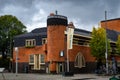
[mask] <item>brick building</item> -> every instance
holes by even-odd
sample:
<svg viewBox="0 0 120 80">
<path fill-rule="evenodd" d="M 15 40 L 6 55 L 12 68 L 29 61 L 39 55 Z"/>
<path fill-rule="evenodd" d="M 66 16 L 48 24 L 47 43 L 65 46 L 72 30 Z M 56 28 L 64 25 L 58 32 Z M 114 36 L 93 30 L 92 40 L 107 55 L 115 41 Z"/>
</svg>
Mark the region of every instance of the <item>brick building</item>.
<svg viewBox="0 0 120 80">
<path fill-rule="evenodd" d="M 101 21 L 101 26 L 105 28 L 119 32 L 120 32 L 120 18 L 117 18 L 113 19 L 107 20 L 107 27 L 106 25 L 105 27 L 106 23 L 105 24 L 106 21 Z"/>
<path fill-rule="evenodd" d="M 66 16 L 58 15 L 54 14 L 50 14 L 47 18 L 47 27 L 39 28 L 37 28 L 28 33 L 16 36 L 14 39 L 14 48 L 16 47 L 18 47 L 18 56 L 19 60 L 18 61 L 18 72 L 25 72 L 26 68 L 27 68 L 29 72 L 54 73 L 61 73 L 66 71 L 67 69 L 67 64 L 66 66 L 67 60 L 67 36 L 65 33 L 66 29 L 70 26 L 74 27 L 74 25 L 72 23 L 68 24 L 68 21 Z M 75 28 L 74 30 L 73 39 L 73 43 L 72 47 L 74 48 L 68 50 L 69 60 L 69 70 L 75 73 L 89 73 L 94 72 L 96 66 L 95 59 L 90 53 L 89 41 L 91 38 L 91 32 L 89 31 L 84 30 Z M 117 32 L 108 28 L 107 30 L 108 36 L 111 41 L 111 44 L 114 48 L 115 46 L 115 42 L 119 33 L 120 32 Z M 15 69 L 16 56 L 16 52 L 15 49 L 13 49 L 13 68 Z M 104 23 L 104 21 L 102 21 L 101 24 L 102 26 Z M 111 36 L 111 34 L 113 35 L 115 36 Z"/>
</svg>

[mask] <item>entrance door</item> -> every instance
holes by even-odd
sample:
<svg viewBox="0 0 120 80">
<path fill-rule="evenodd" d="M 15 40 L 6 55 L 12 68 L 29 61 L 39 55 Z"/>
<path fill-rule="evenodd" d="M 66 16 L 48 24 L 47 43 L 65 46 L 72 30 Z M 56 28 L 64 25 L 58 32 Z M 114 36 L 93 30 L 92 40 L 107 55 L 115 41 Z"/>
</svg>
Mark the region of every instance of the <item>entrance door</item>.
<svg viewBox="0 0 120 80">
<path fill-rule="evenodd" d="M 64 64 L 62 63 L 58 63 L 58 71 L 56 72 L 60 73 L 64 72 Z"/>
</svg>

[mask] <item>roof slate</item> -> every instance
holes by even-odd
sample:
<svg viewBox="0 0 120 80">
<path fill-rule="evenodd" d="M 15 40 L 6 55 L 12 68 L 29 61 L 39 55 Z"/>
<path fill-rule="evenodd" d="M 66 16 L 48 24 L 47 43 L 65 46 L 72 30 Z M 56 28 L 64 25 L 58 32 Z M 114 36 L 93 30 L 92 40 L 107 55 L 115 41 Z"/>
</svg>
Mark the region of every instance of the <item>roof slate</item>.
<svg viewBox="0 0 120 80">
<path fill-rule="evenodd" d="M 37 28 L 28 33 L 23 34 L 15 36 L 15 38 L 26 37 L 38 36 L 43 35 L 47 35 L 47 28 L 45 27 L 41 28 Z"/>
<path fill-rule="evenodd" d="M 47 27 L 43 27 L 45 28 L 37 28 L 28 33 L 19 35 L 14 38 L 25 37 L 36 36 L 43 35 L 47 35 Z M 89 31 L 84 30 L 75 28 L 75 29 L 74 33 L 77 34 L 86 36 L 90 36 L 91 34 L 91 32 Z"/>
<path fill-rule="evenodd" d="M 47 27 L 42 27 L 44 28 L 37 28 L 28 33 L 19 35 L 14 38 L 27 37 L 27 38 L 30 37 L 43 35 L 47 35 Z M 120 36 L 120 32 L 119 32 L 112 30 L 107 29 L 107 37 L 112 41 L 117 41 L 117 38 L 119 34 Z M 75 29 L 74 34 L 82 35 L 87 37 L 91 37 L 91 32 L 89 31 L 76 28 Z"/>
<path fill-rule="evenodd" d="M 74 34 L 77 34 L 89 37 L 91 36 L 91 32 L 86 30 L 79 29 L 75 28 Z"/>
<path fill-rule="evenodd" d="M 112 30 L 108 29 L 106 30 L 108 39 L 110 39 L 112 41 L 117 41 L 118 35 L 120 35 L 120 32 L 119 32 Z"/>
</svg>

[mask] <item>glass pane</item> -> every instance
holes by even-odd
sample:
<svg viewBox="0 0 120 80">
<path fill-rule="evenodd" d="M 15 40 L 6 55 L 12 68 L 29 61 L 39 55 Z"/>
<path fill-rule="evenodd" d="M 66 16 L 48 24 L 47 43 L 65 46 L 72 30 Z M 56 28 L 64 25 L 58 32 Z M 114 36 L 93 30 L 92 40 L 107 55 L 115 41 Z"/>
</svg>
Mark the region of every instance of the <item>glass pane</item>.
<svg viewBox="0 0 120 80">
<path fill-rule="evenodd" d="M 45 55 L 41 54 L 41 58 L 40 59 L 41 63 L 44 63 L 44 56 Z"/>
<path fill-rule="evenodd" d="M 34 63 L 34 55 L 30 55 L 30 63 Z"/>
</svg>

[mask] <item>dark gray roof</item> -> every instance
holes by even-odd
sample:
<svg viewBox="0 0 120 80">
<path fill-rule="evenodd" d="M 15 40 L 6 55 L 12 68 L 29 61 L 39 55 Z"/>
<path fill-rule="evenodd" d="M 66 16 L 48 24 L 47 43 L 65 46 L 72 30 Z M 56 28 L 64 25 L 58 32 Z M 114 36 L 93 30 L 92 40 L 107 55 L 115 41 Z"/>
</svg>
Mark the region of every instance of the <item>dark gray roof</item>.
<svg viewBox="0 0 120 80">
<path fill-rule="evenodd" d="M 106 33 L 107 31 L 107 36 L 110 41 L 112 41 L 116 42 L 118 38 L 118 35 L 120 35 L 120 32 L 113 30 L 107 29 Z M 74 33 L 77 34 L 89 37 L 91 37 L 91 32 L 89 31 L 84 30 L 80 29 L 75 29 Z"/>
<path fill-rule="evenodd" d="M 20 40 L 18 39 L 25 38 L 31 38 L 35 37 L 36 38 L 41 36 L 46 37 L 47 37 L 47 27 L 42 27 L 44 28 L 37 28 L 28 33 L 19 35 L 14 38 L 15 39 Z M 112 30 L 107 29 L 107 37 L 112 41 L 117 41 L 118 35 L 120 35 L 120 32 L 119 32 Z M 74 34 L 77 34 L 82 36 L 91 37 L 91 32 L 86 30 L 79 29 L 75 28 Z"/>
<path fill-rule="evenodd" d="M 91 36 L 91 32 L 86 30 L 79 29 L 75 28 L 74 33 L 75 34 L 77 34 L 89 37 Z"/>
<path fill-rule="evenodd" d="M 48 33 L 43 32 L 45 33 L 30 33 L 32 32 L 28 33 L 16 36 L 15 38 L 24 37 L 29 37 L 42 35 L 46 35 Z"/>
<path fill-rule="evenodd" d="M 35 39 L 36 41 L 36 45 L 42 45 L 42 38 L 46 38 L 47 36 L 47 28 L 45 27 L 43 28 L 37 28 L 28 33 L 19 35 L 14 37 L 14 47 L 26 46 L 25 45 L 25 40 L 28 39 Z"/>
<path fill-rule="evenodd" d="M 42 33 L 40 32 L 44 33 L 42 32 L 47 32 L 47 27 L 42 27 L 44 28 L 37 28 L 31 31 L 31 33 Z"/>
<path fill-rule="evenodd" d="M 37 36 L 42 35 L 47 35 L 47 27 L 42 27 L 44 28 L 37 28 L 28 33 L 19 35 L 14 38 L 25 37 Z M 84 30 L 75 28 L 75 29 L 74 33 L 77 34 L 86 36 L 90 37 L 91 36 L 91 32 L 89 31 Z"/>
<path fill-rule="evenodd" d="M 15 38 L 24 37 L 29 37 L 42 35 L 47 35 L 47 28 L 45 27 L 41 28 L 37 28 L 28 33 L 23 34 L 15 36 Z"/>
<path fill-rule="evenodd" d="M 118 35 L 120 35 L 120 32 L 119 32 L 112 30 L 107 29 L 107 35 L 108 39 L 110 39 L 112 41 L 117 41 Z"/>
</svg>

